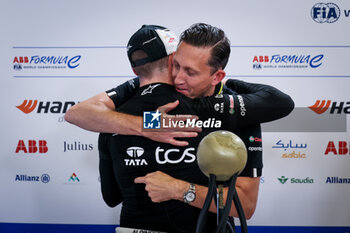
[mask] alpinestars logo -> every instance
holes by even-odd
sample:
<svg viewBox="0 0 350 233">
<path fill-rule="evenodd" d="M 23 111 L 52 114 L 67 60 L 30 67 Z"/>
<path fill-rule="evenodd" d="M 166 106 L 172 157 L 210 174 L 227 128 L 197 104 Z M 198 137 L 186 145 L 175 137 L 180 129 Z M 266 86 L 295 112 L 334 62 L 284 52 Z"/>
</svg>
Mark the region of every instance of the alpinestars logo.
<svg viewBox="0 0 350 233">
<path fill-rule="evenodd" d="M 138 157 L 141 157 L 144 153 L 144 149 L 140 147 L 134 146 L 135 147 L 131 147 L 127 148 L 126 153 L 132 158 L 130 159 L 124 159 L 126 167 L 127 166 L 137 166 L 148 165 L 147 161 L 145 159 L 141 158 Z"/>
<path fill-rule="evenodd" d="M 321 114 L 325 113 L 330 107 L 330 114 L 341 114 L 342 112 L 346 114 L 350 113 L 350 102 L 333 102 L 330 100 L 316 100 L 315 104 L 311 106 L 307 107 L 316 113 L 317 114 Z"/>
<path fill-rule="evenodd" d="M 151 85 L 144 90 L 143 91 L 141 94 L 141 96 L 148 94 L 151 94 L 154 88 L 155 88 L 161 84 L 157 84 L 155 85 L 151 86 L 153 85 Z"/>
<path fill-rule="evenodd" d="M 21 105 L 15 106 L 24 113 L 27 114 L 31 113 L 37 108 L 36 114 L 37 113 L 49 113 L 47 112 L 54 113 L 66 113 L 67 109 L 76 104 L 75 102 L 71 101 L 64 102 L 58 101 L 51 101 L 53 102 L 48 101 L 44 102 L 45 101 L 31 100 L 24 100 Z"/>
</svg>

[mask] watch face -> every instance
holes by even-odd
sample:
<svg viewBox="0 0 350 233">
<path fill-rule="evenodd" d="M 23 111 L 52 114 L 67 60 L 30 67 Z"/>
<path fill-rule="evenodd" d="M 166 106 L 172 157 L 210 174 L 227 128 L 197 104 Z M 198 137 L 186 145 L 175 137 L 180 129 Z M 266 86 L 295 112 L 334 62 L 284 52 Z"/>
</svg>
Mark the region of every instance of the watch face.
<svg viewBox="0 0 350 233">
<path fill-rule="evenodd" d="M 195 193 L 191 192 L 189 192 L 186 194 L 186 198 L 188 202 L 192 202 L 195 198 Z"/>
</svg>

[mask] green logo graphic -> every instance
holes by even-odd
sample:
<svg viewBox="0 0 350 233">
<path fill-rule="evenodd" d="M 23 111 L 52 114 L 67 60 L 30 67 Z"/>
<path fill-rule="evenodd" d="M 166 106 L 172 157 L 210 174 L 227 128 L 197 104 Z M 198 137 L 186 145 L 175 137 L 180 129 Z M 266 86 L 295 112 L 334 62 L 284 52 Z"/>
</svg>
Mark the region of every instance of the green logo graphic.
<svg viewBox="0 0 350 233">
<path fill-rule="evenodd" d="M 277 178 L 280 182 L 281 184 L 285 184 L 287 181 L 289 179 L 283 176 L 279 177 L 281 178 Z"/>
</svg>

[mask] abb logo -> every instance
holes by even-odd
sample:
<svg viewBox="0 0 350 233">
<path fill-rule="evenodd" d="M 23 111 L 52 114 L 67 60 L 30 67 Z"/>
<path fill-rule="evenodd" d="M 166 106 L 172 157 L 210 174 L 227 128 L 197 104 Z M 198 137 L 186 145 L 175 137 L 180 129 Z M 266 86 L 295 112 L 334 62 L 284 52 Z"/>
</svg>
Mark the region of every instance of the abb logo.
<svg viewBox="0 0 350 233">
<path fill-rule="evenodd" d="M 49 102 L 51 101 L 43 102 L 45 101 L 31 100 L 24 100 L 21 105 L 16 106 L 17 108 L 26 114 L 32 113 L 36 107 L 37 109 L 37 113 L 49 113 L 47 112 L 54 113 L 66 113 L 69 107 L 75 105 L 75 102 L 71 101 L 65 102 L 55 101 Z"/>
<path fill-rule="evenodd" d="M 345 141 L 339 141 L 338 144 L 338 148 L 336 147 L 334 142 L 333 141 L 329 141 L 325 152 L 325 155 L 329 155 L 327 154 L 332 153 L 335 155 L 341 155 L 350 154 L 349 151 L 350 151 L 348 147 L 348 143 Z"/>
<path fill-rule="evenodd" d="M 16 153 L 18 153 L 21 151 L 23 151 L 25 153 L 46 153 L 48 152 L 47 141 L 43 140 L 37 140 L 39 141 L 33 140 L 28 140 L 27 146 L 24 141 L 25 140 L 19 140 L 18 143 L 16 150 Z"/>
<path fill-rule="evenodd" d="M 331 102 L 331 100 L 316 100 L 315 104 L 311 106 L 307 107 L 309 108 L 313 111 L 318 114 L 322 114 L 328 110 L 330 106 L 330 114 L 335 114 L 333 113 L 340 114 L 343 112 L 346 114 L 350 113 L 350 102 Z"/>
<path fill-rule="evenodd" d="M 269 62 L 269 56 L 254 56 L 253 61 L 254 62 Z"/>
<path fill-rule="evenodd" d="M 21 57 L 14 57 L 13 63 L 29 63 L 29 59 L 26 55 L 25 57 L 19 56 Z"/>
</svg>

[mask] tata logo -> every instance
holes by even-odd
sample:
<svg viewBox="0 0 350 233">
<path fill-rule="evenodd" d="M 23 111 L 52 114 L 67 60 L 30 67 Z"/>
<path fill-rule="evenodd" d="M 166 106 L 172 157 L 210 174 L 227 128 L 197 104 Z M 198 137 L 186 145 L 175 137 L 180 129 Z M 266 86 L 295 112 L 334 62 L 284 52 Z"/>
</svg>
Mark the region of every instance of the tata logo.
<svg viewBox="0 0 350 233">
<path fill-rule="evenodd" d="M 332 3 L 318 3 L 314 5 L 311 10 L 311 16 L 314 21 L 318 23 L 333 23 L 337 21 L 339 19 L 340 15 L 340 9 L 336 4 Z"/>
<path fill-rule="evenodd" d="M 148 165 L 147 161 L 145 159 L 141 158 L 140 157 L 144 154 L 144 150 L 143 148 L 134 146 L 135 147 L 131 147 L 127 148 L 126 153 L 132 158 L 130 159 L 124 159 L 126 167 L 127 166 L 137 166 Z"/>
<path fill-rule="evenodd" d="M 16 153 L 22 152 L 26 154 L 28 153 L 30 154 L 39 153 L 43 154 L 48 152 L 47 141 L 43 140 L 37 140 L 39 141 L 33 140 L 28 140 L 27 144 L 24 140 L 19 140 L 16 149 Z"/>
<path fill-rule="evenodd" d="M 346 114 L 350 113 L 350 102 L 333 102 L 330 100 L 316 100 L 315 104 L 311 106 L 307 107 L 316 113 L 318 114 L 322 114 L 325 113 L 330 107 L 330 114 L 341 114 L 342 112 Z"/>
<path fill-rule="evenodd" d="M 47 101 L 29 100 L 25 100 L 19 105 L 15 107 L 22 111 L 22 112 L 26 114 L 32 113 L 35 109 L 37 109 L 36 113 L 49 113 L 47 112 L 54 113 L 66 113 L 67 109 L 76 104 L 75 102 L 71 101 L 64 102 L 58 101 L 51 101 L 53 102 Z"/>
<path fill-rule="evenodd" d="M 187 163 L 191 163 L 195 161 L 196 157 L 192 152 L 195 152 L 195 148 L 188 148 L 183 151 L 183 152 L 178 149 L 170 149 L 166 150 L 159 147 L 157 147 L 155 153 L 156 160 L 158 164 L 164 164 L 168 163 L 173 164 L 177 164 L 182 162 Z"/>
</svg>

